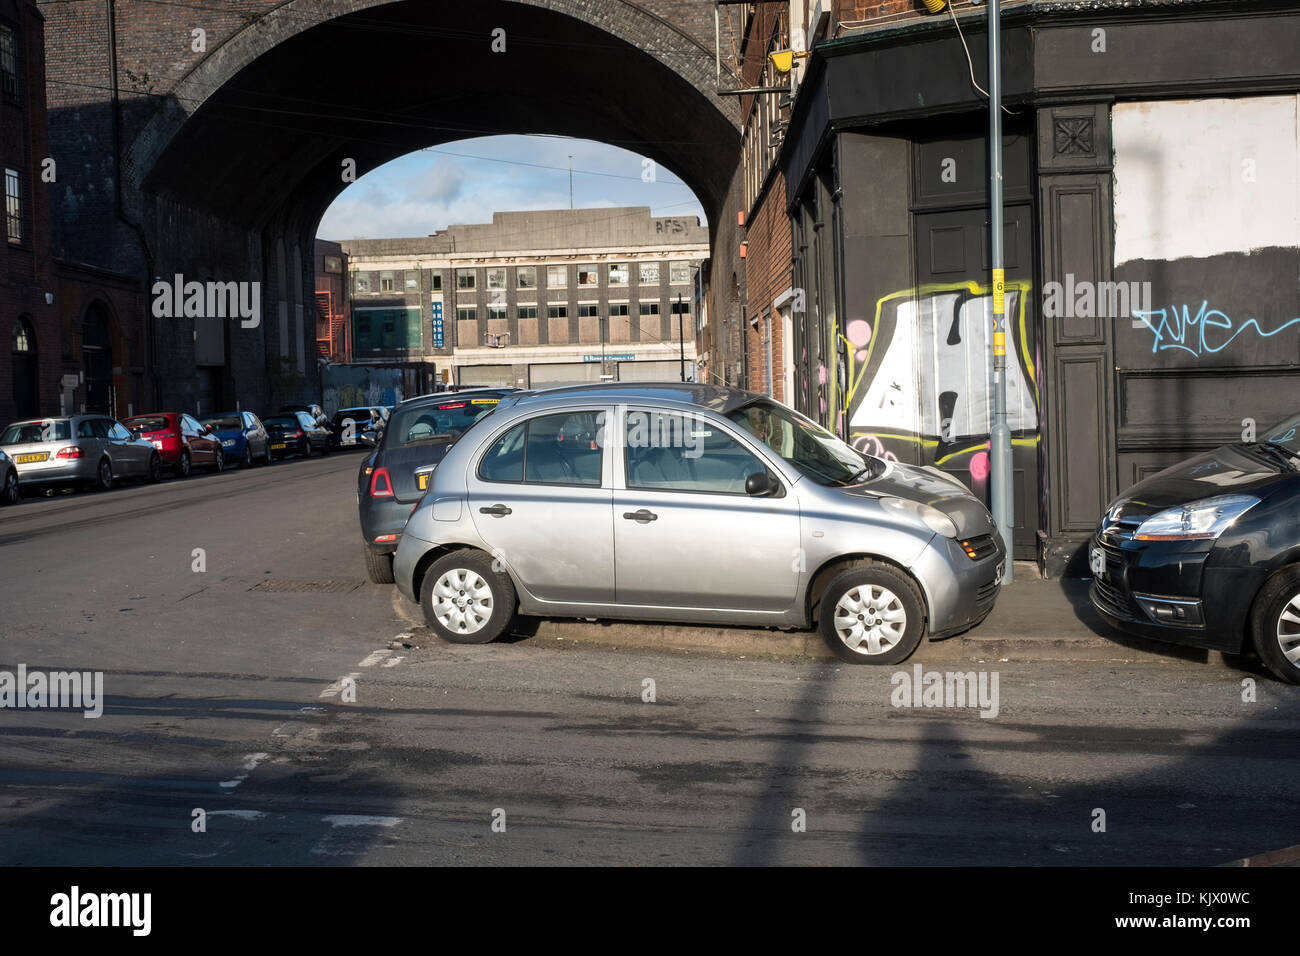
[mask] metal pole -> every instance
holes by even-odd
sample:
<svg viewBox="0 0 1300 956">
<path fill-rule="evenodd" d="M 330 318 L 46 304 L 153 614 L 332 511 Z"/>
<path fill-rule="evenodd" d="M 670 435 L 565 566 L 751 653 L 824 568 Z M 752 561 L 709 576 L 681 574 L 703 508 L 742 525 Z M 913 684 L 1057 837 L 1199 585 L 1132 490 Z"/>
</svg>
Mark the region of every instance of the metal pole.
<svg viewBox="0 0 1300 956">
<path fill-rule="evenodd" d="M 573 180 L 572 155 L 569 155 L 569 181 L 570 203 L 570 208 L 572 211 L 574 207 L 573 188 Z"/>
<path fill-rule="evenodd" d="M 1004 248 L 1000 30 L 1000 0 L 989 0 L 988 17 L 991 260 L 993 295 L 993 378 L 994 408 L 990 447 L 990 485 L 992 513 L 1006 546 L 1003 583 L 1010 584 L 1013 579 L 1013 539 L 1014 525 L 1012 453 L 1007 417 L 1006 380 L 1006 330 Z"/>
<path fill-rule="evenodd" d="M 684 347 L 684 316 L 682 310 L 682 297 L 680 292 L 677 297 L 679 328 L 680 366 L 681 381 L 686 382 Z"/>
</svg>

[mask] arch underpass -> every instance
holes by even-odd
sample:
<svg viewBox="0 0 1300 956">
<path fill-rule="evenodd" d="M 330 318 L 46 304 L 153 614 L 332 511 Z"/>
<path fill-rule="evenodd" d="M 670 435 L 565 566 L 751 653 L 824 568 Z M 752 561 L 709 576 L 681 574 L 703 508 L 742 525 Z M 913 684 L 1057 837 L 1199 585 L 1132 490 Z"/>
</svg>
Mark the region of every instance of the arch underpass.
<svg viewBox="0 0 1300 956">
<path fill-rule="evenodd" d="M 693 189 L 713 226 L 732 180 L 740 145 L 735 101 L 715 95 L 710 3 L 685 0 L 477 0 L 473 4 L 416 0 L 293 0 L 278 4 L 236 0 L 237 14 L 197 3 L 124 0 L 105 5 L 104 49 L 117 48 L 119 106 L 114 110 L 110 75 L 84 59 L 60 57 L 59 46 L 94 20 L 71 21 L 94 2 L 47 5 L 52 151 L 76 171 L 56 193 L 55 218 L 64 255 L 142 277 L 261 281 L 264 320 L 260 337 L 232 329 L 224 347 L 225 390 L 247 395 L 247 404 L 284 398 L 308 381 L 300 348 L 277 364 L 264 358 L 284 351 L 284 323 L 300 338 L 304 311 L 312 309 L 311 245 L 322 213 L 353 178 L 417 149 L 497 133 L 551 133 L 611 143 L 651 158 Z M 194 330 L 171 319 L 142 330 L 148 367 L 157 372 L 156 400 L 189 407 L 200 364 L 217 367 L 222 357 L 193 355 Z M 113 115 L 121 148 L 120 169 L 109 164 Z M 203 29 L 207 52 L 176 56 L 191 48 L 195 29 Z M 120 210 L 109 190 L 93 186 L 109 179 L 121 192 Z M 707 39 L 700 13 L 709 13 Z"/>
</svg>

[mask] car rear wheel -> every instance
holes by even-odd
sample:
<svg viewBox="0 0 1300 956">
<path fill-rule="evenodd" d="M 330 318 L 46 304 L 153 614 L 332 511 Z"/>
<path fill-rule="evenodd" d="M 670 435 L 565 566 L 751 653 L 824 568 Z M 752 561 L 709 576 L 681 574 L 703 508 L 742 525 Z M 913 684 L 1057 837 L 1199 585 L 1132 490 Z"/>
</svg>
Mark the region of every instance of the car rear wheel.
<svg viewBox="0 0 1300 956">
<path fill-rule="evenodd" d="M 821 598 L 818 624 L 820 633 L 830 649 L 843 661 L 854 664 L 896 664 L 908 658 L 915 650 L 924 635 L 924 605 L 915 584 L 901 571 L 885 564 L 870 564 L 845 570 L 831 580 Z"/>
<path fill-rule="evenodd" d="M 3 491 L 3 502 L 6 504 L 15 504 L 21 499 L 21 491 L 16 471 L 12 469 L 8 471 L 5 479 Z"/>
<path fill-rule="evenodd" d="M 100 461 L 97 472 L 97 475 L 93 486 L 95 490 L 106 491 L 111 489 L 113 484 L 113 473 L 111 463 L 106 457 Z"/>
<path fill-rule="evenodd" d="M 147 469 L 146 477 L 147 483 L 158 483 L 161 479 L 161 474 L 162 470 L 160 456 L 155 453 L 150 457 Z"/>
<path fill-rule="evenodd" d="M 1252 616 L 1252 630 L 1255 647 L 1262 661 L 1275 676 L 1288 683 L 1300 684 L 1300 566 L 1292 566 L 1274 575 L 1265 585 L 1256 599 Z"/>
<path fill-rule="evenodd" d="M 270 441 L 268 440 L 265 446 L 265 450 L 263 458 L 263 463 L 266 465 L 270 465 L 274 463 L 275 457 L 270 445 L 271 445 Z"/>
<path fill-rule="evenodd" d="M 363 548 L 367 572 L 370 580 L 377 584 L 389 584 L 394 583 L 393 564 L 393 554 L 377 554 L 368 545 L 363 542 Z"/>
<path fill-rule="evenodd" d="M 444 641 L 463 644 L 482 644 L 490 642 L 505 632 L 514 616 L 517 595 L 507 574 L 494 570 L 492 558 L 480 551 L 462 549 L 444 556 L 433 563 L 425 574 L 420 590 L 421 604 L 426 623 Z"/>
</svg>

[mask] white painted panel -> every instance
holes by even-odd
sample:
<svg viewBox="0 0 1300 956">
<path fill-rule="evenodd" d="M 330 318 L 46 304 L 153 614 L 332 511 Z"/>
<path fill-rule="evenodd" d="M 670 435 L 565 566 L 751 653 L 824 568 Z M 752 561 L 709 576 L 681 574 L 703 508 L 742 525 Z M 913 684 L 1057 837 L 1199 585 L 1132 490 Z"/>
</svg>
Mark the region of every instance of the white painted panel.
<svg viewBox="0 0 1300 956">
<path fill-rule="evenodd" d="M 1161 260 L 1205 257 L 1266 247 L 1300 247 L 1300 95 L 1125 103 L 1113 106 L 1116 266 L 1136 259 Z"/>
</svg>

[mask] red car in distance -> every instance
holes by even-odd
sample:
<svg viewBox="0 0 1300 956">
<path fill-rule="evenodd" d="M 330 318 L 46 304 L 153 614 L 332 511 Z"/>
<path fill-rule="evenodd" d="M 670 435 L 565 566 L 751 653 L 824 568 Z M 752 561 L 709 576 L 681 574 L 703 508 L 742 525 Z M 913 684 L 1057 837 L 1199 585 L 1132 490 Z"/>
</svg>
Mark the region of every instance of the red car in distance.
<svg viewBox="0 0 1300 956">
<path fill-rule="evenodd" d="M 220 439 L 213 436 L 211 428 L 199 423 L 193 416 L 178 412 L 161 412 L 137 415 L 122 421 L 125 426 L 140 437 L 151 442 L 158 451 L 163 465 L 178 477 L 185 478 L 195 467 L 206 467 L 215 472 L 220 472 L 224 467 L 224 453 Z"/>
</svg>

